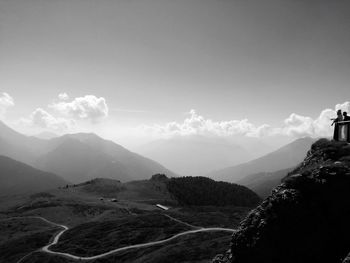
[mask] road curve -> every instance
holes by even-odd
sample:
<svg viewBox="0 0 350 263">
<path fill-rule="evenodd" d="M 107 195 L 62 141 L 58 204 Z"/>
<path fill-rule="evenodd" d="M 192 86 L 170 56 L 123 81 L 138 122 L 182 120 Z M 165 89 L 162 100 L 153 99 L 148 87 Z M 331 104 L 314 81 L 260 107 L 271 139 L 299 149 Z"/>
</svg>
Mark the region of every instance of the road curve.
<svg viewBox="0 0 350 263">
<path fill-rule="evenodd" d="M 62 228 L 63 228 L 54 238 L 52 242 L 51 242 L 46 246 L 40 249 L 39 250 L 46 251 L 43 249 L 47 249 L 52 245 L 57 244 L 58 241 L 60 236 L 66 231 L 69 229 L 67 226 L 55 223 L 44 218 L 39 216 L 28 216 L 24 217 L 18 217 L 4 218 L 0 219 L 0 223 L 2 221 L 14 220 L 19 219 L 38 219 L 43 221 L 48 224 Z M 38 251 L 38 250 L 34 251 L 33 251 L 27 254 L 18 260 L 17 263 L 19 263 L 23 261 L 24 259 L 28 257 L 35 252 Z"/>
<path fill-rule="evenodd" d="M 27 217 L 17 217 L 9 218 L 6 220 L 15 219 L 23 219 L 28 218 L 39 219 L 49 224 L 60 227 L 63 229 L 56 234 L 54 238 L 49 244 L 38 250 L 47 253 L 54 255 L 57 255 L 76 260 L 85 261 L 93 260 L 111 255 L 118 252 L 124 251 L 129 249 L 140 248 L 156 245 L 159 245 L 173 240 L 179 237 L 191 234 L 202 232 L 214 232 L 219 231 L 230 232 L 232 233 L 237 231 L 235 229 L 223 228 L 216 227 L 210 228 L 201 228 L 193 230 L 186 231 L 175 235 L 169 238 L 157 241 L 150 242 L 139 244 L 132 245 L 112 250 L 98 255 L 86 257 L 76 256 L 68 253 L 58 252 L 50 250 L 50 247 L 58 243 L 59 239 L 62 235 L 65 232 L 70 229 L 67 226 L 55 223 L 48 220 L 42 217 L 38 216 L 31 216 Z M 173 219 L 175 218 L 170 218 Z"/>
</svg>

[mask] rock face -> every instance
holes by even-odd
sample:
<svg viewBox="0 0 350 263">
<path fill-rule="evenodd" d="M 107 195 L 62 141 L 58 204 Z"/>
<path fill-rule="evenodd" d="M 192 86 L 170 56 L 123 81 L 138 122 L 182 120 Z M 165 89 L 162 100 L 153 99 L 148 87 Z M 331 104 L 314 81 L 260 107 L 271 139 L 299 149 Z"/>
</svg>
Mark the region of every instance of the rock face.
<svg viewBox="0 0 350 263">
<path fill-rule="evenodd" d="M 242 221 L 237 232 L 233 234 L 230 250 L 224 255 L 218 255 L 212 262 L 254 263 L 252 262 L 267 263 L 342 262 L 350 262 L 346 257 L 350 250 L 350 145 L 339 142 L 332 142 L 325 139 L 321 139 L 313 144 L 305 159 L 295 170 L 291 172 L 283 179 L 283 183 L 273 190 L 272 194 L 267 198 Z"/>
<path fill-rule="evenodd" d="M 343 263 L 350 263 L 350 252 L 347 257 L 344 259 Z"/>
</svg>

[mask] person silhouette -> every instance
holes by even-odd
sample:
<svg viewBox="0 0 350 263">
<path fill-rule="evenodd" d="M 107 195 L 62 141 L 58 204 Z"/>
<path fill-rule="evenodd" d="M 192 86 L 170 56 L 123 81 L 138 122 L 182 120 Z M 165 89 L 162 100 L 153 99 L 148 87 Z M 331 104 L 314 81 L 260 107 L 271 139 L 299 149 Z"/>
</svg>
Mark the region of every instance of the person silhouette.
<svg viewBox="0 0 350 263">
<path fill-rule="evenodd" d="M 344 128 L 345 136 L 346 136 L 346 140 L 349 144 L 350 142 L 350 118 L 347 114 L 347 112 L 343 112 L 343 120 L 345 123 L 343 124 Z"/>
<path fill-rule="evenodd" d="M 334 119 L 330 119 L 334 121 L 332 122 L 331 126 L 335 125 L 334 129 L 333 140 L 338 141 L 342 138 L 341 135 L 342 130 L 340 128 L 339 122 L 343 121 L 343 116 L 341 110 L 338 110 L 337 113 L 337 118 Z"/>
</svg>

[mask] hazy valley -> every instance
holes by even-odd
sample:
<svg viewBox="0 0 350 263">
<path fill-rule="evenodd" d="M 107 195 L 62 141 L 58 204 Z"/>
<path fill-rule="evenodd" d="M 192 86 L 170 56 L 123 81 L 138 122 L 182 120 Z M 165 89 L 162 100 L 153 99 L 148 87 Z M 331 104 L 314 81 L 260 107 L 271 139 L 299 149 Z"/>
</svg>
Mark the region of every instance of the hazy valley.
<svg viewBox="0 0 350 263">
<path fill-rule="evenodd" d="M 131 152 L 113 142 L 104 140 L 93 134 L 74 134 L 46 139 L 24 136 L 1 123 L 1 151 L 3 155 L 0 159 L 1 180 L 1 232 L 4 237 L 0 243 L 1 262 L 73 262 L 78 258 L 96 262 L 172 262 L 176 259 L 176 262 L 208 262 L 223 248 L 223 244 L 229 244 L 230 236 L 247 213 L 261 201 L 260 197 L 244 186 L 222 182 L 203 177 L 182 177 L 171 172 L 158 163 Z M 51 242 L 53 237 L 62 231 L 63 226 L 67 228 L 59 239 L 57 244 L 50 245 L 50 253 L 45 252 L 44 247 Z M 293 147 L 286 147 L 286 152 L 292 156 L 299 154 Z M 198 141 L 196 147 L 208 147 L 207 142 L 202 145 Z M 236 147 L 231 154 L 238 155 L 240 148 Z M 55 251 L 69 255 L 55 255 Z M 156 204 L 165 205 L 165 211 Z M 231 146 L 226 149 L 228 155 L 230 150 Z M 269 185 L 267 192 L 274 187 Z M 175 158 L 176 154 L 172 153 L 171 158 Z"/>
<path fill-rule="evenodd" d="M 255 206 L 265 207 L 281 188 L 280 184 L 284 182 L 299 170 L 319 169 L 314 165 L 328 160 L 326 156 L 332 150 L 333 163 L 348 158 L 348 146 L 342 144 L 338 146 L 321 140 L 314 145 L 315 140 L 308 137 L 296 140 L 278 149 L 255 159 L 245 162 L 247 156 L 241 155 L 243 163 L 236 165 L 234 160 L 222 162 L 231 165 L 210 173 L 205 177 L 182 176 L 172 172 L 157 162 L 130 151 L 119 145 L 101 138 L 94 134 L 79 133 L 44 139 L 25 136 L 1 123 L 0 188 L 1 192 L 0 209 L 0 262 L 74 262 L 78 261 L 99 262 L 209 262 L 226 262 L 230 256 L 226 250 L 232 245 L 231 235 L 235 239 L 246 233 L 244 226 L 250 222 Z M 195 159 L 193 168 L 204 162 L 207 166 L 202 172 L 212 165 L 204 160 L 216 154 L 225 152 L 237 157 L 244 148 L 223 143 L 219 148 Z M 170 158 L 185 157 L 186 141 L 161 146 Z M 196 144 L 189 144 L 189 152 L 210 147 L 214 142 L 197 138 Z M 178 165 L 187 166 L 189 158 L 178 158 Z"/>
</svg>

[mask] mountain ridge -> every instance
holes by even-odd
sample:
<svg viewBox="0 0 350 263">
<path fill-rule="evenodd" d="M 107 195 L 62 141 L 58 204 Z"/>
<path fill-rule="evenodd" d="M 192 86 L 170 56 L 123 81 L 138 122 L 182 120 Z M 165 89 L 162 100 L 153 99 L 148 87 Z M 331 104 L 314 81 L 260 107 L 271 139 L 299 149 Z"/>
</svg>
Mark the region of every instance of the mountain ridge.
<svg viewBox="0 0 350 263">
<path fill-rule="evenodd" d="M 58 174 L 67 180 L 72 182 L 77 183 L 96 177 L 104 177 L 125 180 L 145 179 L 156 173 L 165 173 L 171 176 L 177 176 L 177 175 L 157 162 L 130 151 L 112 141 L 106 140 L 93 133 L 86 133 L 68 134 L 47 140 L 41 139 L 31 136 L 27 136 L 17 132 L 0 121 L 0 154 L 22 162 L 42 170 Z M 73 143 L 76 147 L 72 147 Z"/>
<path fill-rule="evenodd" d="M 243 185 L 247 187 L 257 193 L 260 197 L 265 198 L 269 195 L 273 189 L 281 183 L 281 181 L 285 175 L 294 169 L 294 166 L 293 168 L 289 168 L 280 170 L 273 172 L 264 172 L 248 175 L 241 179 L 236 182 L 238 184 Z"/>
<path fill-rule="evenodd" d="M 62 178 L 52 173 L 42 171 L 28 165 L 12 159 L 8 157 L 4 156 L 0 156 L 0 192 L 3 196 L 7 195 L 24 194 L 32 193 L 42 191 L 64 186 L 69 183 Z"/>
<path fill-rule="evenodd" d="M 218 180 L 226 181 L 231 182 L 236 182 L 242 179 L 246 176 L 262 172 L 274 172 L 280 170 L 289 168 L 298 165 L 302 161 L 308 150 L 311 146 L 315 139 L 309 137 L 305 137 L 296 140 L 268 154 L 254 160 L 235 166 L 227 167 L 223 169 L 211 172 L 205 176 Z"/>
</svg>

